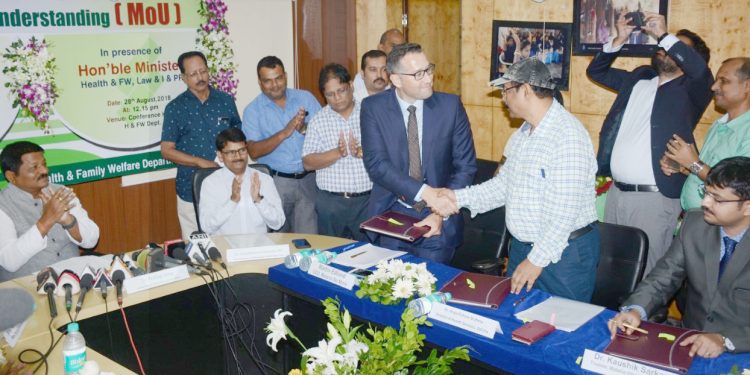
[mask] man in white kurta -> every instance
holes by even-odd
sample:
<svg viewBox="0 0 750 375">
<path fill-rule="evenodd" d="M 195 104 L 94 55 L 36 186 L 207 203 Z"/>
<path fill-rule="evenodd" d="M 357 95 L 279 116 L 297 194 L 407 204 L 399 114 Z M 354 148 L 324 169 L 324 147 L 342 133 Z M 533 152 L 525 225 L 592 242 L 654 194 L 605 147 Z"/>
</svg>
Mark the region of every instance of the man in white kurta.
<svg viewBox="0 0 750 375">
<path fill-rule="evenodd" d="M 258 233 L 266 233 L 269 228 L 277 230 L 286 222 L 281 200 L 271 177 L 248 166 L 248 157 L 244 133 L 237 128 L 229 128 L 219 134 L 216 141 L 218 158 L 223 163 L 223 167 L 205 178 L 202 184 L 199 207 L 199 217 L 202 230 L 211 235 L 224 235 Z"/>
</svg>

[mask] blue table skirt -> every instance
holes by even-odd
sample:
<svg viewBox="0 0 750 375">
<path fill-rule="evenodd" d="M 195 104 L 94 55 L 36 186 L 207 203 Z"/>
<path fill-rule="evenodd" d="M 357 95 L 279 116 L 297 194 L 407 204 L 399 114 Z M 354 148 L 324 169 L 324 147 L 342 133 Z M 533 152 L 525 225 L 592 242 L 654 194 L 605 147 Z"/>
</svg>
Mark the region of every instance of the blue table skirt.
<svg viewBox="0 0 750 375">
<path fill-rule="evenodd" d="M 517 307 L 512 303 L 525 294 L 508 296 L 502 305 L 496 310 L 459 305 L 453 305 L 500 322 L 505 335 L 497 334 L 491 340 L 437 321 L 432 321 L 433 327 L 421 327 L 420 331 L 425 334 L 427 341 L 445 348 L 467 345 L 471 347 L 469 353 L 472 358 L 508 372 L 533 374 L 591 373 L 580 368 L 576 361 L 586 348 L 601 352 L 610 341 L 606 322 L 615 315 L 615 311 L 605 310 L 574 332 L 569 333 L 558 330 L 533 345 L 529 346 L 511 340 L 511 332 L 523 324 L 513 315 L 549 298 L 549 294 L 533 288 Z M 389 306 L 373 303 L 368 298 L 360 299 L 353 294 L 357 287 L 350 291 L 307 274 L 298 269 L 287 269 L 283 264 L 269 269 L 268 276 L 270 281 L 299 294 L 313 299 L 322 300 L 328 297 L 338 297 L 342 305 L 355 316 L 380 324 L 398 327 L 404 304 Z M 750 368 L 750 353 L 739 355 L 725 354 L 714 360 L 695 358 L 689 374 L 728 374 L 734 364 Z M 427 269 L 437 277 L 436 285 L 438 289 L 462 271 L 454 268 L 410 255 L 405 255 L 400 258 L 405 262 L 420 263 L 427 262 Z"/>
</svg>

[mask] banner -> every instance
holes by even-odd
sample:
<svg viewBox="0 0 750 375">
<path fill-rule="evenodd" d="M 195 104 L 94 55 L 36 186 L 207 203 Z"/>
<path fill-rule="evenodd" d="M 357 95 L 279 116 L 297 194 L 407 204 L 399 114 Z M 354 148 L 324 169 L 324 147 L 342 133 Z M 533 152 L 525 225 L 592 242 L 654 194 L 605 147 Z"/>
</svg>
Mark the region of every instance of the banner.
<svg viewBox="0 0 750 375">
<path fill-rule="evenodd" d="M 43 146 L 50 170 L 50 181 L 61 184 L 71 184 L 173 167 L 159 152 L 163 111 L 167 103 L 185 90 L 176 61 L 180 53 L 195 49 L 202 21 L 200 0 L 166 2 L 152 1 L 124 2 L 108 0 L 77 0 L 51 1 L 0 2 L 0 43 L 2 75 L 0 82 L 0 149 L 17 140 L 28 140 Z"/>
</svg>

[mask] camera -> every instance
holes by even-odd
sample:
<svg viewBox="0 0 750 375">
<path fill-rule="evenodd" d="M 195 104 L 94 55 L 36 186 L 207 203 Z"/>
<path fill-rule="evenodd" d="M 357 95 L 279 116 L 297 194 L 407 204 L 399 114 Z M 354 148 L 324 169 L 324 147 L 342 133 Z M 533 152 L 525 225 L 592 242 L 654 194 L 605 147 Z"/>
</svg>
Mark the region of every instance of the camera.
<svg viewBox="0 0 750 375">
<path fill-rule="evenodd" d="M 628 25 L 635 26 L 636 31 L 637 30 L 643 27 L 644 25 L 645 16 L 643 12 L 637 11 L 633 11 L 635 12 L 630 12 L 625 15 L 625 18 L 629 19 Z"/>
</svg>

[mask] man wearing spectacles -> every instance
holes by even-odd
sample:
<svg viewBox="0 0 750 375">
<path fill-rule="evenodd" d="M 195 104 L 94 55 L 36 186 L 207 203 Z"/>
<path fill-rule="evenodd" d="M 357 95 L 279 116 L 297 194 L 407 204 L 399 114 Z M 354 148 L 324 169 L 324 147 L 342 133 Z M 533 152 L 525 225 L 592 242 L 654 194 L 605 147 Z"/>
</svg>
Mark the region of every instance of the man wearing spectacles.
<svg viewBox="0 0 750 375">
<path fill-rule="evenodd" d="M 360 142 L 360 103 L 354 99 L 351 78 L 346 68 L 339 64 L 329 64 L 322 68 L 319 77 L 319 87 L 328 104 L 310 121 L 303 148 L 303 162 L 306 170 L 316 170 L 316 181 L 319 191 L 316 201 L 316 211 L 318 218 L 318 230 L 320 234 L 354 239 L 358 241 L 367 241 L 359 226 L 367 217 L 367 204 L 372 188 L 372 183 L 363 164 Z"/>
<path fill-rule="evenodd" d="M 393 88 L 374 96 L 369 96 L 363 101 L 361 116 L 362 142 L 365 166 L 374 184 L 368 207 L 368 215 L 372 216 L 388 210 L 393 210 L 423 219 L 418 225 L 430 226 L 430 230 L 423 239 L 411 243 L 380 235 L 379 241 L 381 246 L 406 251 L 421 257 L 444 263 L 450 262 L 456 247 L 462 242 L 463 222 L 460 216 L 451 216 L 444 221 L 441 216 L 430 211 L 425 204 L 432 206 L 438 201 L 436 187 L 460 188 L 470 184 L 476 172 L 476 157 L 469 120 L 458 96 L 432 91 L 434 68 L 418 44 L 408 43 L 393 48 L 387 59 L 387 68 Z"/>
<path fill-rule="evenodd" d="M 652 57 L 650 66 L 641 66 L 630 72 L 611 67 L 630 36 L 636 31 L 638 23 L 621 11 L 616 23 L 617 34 L 614 40 L 603 46 L 603 51 L 597 54 L 587 68 L 587 74 L 595 82 L 617 92 L 617 96 L 602 126 L 597 158 L 599 167 L 598 175 L 611 176 L 615 181 L 606 198 L 605 222 L 641 228 L 647 235 L 649 246 L 645 274 L 649 272 L 669 247 L 681 210 L 679 198 L 686 177 L 681 174 L 666 175 L 660 171 L 660 160 L 666 149 L 667 142 L 676 134 L 689 143 L 693 143 L 693 130 L 710 102 L 713 77 L 708 65 L 710 50 L 697 34 L 684 29 L 674 34 L 668 34 L 665 17 L 659 14 L 646 12 L 642 30 L 658 42 L 658 48 Z"/>
<path fill-rule="evenodd" d="M 583 125 L 558 102 L 554 99 L 556 87 L 548 67 L 538 59 L 526 59 L 513 64 L 504 75 L 492 84 L 500 85 L 504 103 L 512 118 L 521 118 L 525 122 L 510 138 L 505 148 L 506 162 L 495 177 L 484 183 L 463 189 L 443 190 L 443 194 L 453 207 L 448 211 L 439 210 L 443 215 L 457 212 L 459 207 L 466 207 L 475 215 L 502 206 L 506 208 L 506 225 L 513 237 L 510 249 L 507 274 L 511 275 L 511 292 L 516 293 L 534 287 L 565 298 L 588 302 L 592 297 L 599 256 L 599 236 L 595 206 L 595 185 L 596 162 L 590 137 Z"/>
<path fill-rule="evenodd" d="M 277 231 L 284 223 L 285 217 L 280 198 L 272 178 L 265 174 L 249 167 L 245 134 L 238 128 L 230 128 L 221 132 L 216 138 L 216 156 L 224 166 L 205 178 L 202 185 L 199 207 L 200 221 L 203 230 L 210 235 L 216 234 L 229 235 L 235 234 L 266 233 L 269 228 Z"/>
<path fill-rule="evenodd" d="M 182 78 L 188 89 L 171 101 L 165 108 L 162 131 L 161 152 L 163 157 L 177 165 L 176 187 L 177 197 L 177 211 L 183 239 L 198 229 L 192 200 L 192 176 L 195 169 L 218 166 L 214 161 L 215 155 L 212 140 L 223 130 L 232 127 L 238 127 L 241 122 L 234 100 L 231 96 L 210 86 L 206 57 L 200 51 L 190 51 L 179 56 L 178 63 Z"/>
<path fill-rule="evenodd" d="M 699 195 L 699 187 L 705 179 L 712 166 L 722 159 L 734 156 L 750 156 L 750 57 L 736 57 L 725 60 L 717 72 L 715 81 L 712 87 L 716 106 L 725 111 L 725 115 L 715 121 L 709 130 L 699 155 L 694 145 L 683 140 L 680 136 L 675 134 L 667 144 L 667 149 L 661 161 L 661 169 L 667 176 L 677 173 L 689 174 L 680 195 L 682 208 L 686 210 L 699 207 L 703 197 Z"/>
<path fill-rule="evenodd" d="M 613 337 L 618 329 L 631 333 L 633 328 L 626 328 L 625 324 L 635 327 L 661 307 L 666 305 L 685 280 L 687 286 L 686 305 L 681 323 L 683 327 L 703 331 L 681 342 L 682 347 L 690 345 L 690 355 L 713 358 L 725 352 L 750 352 L 750 255 L 750 237 L 748 229 L 750 225 L 750 158 L 739 156 L 721 160 L 708 173 L 703 191 L 702 209 L 688 210 L 680 233 L 664 256 L 624 303 L 620 313 L 608 324 Z"/>
</svg>

